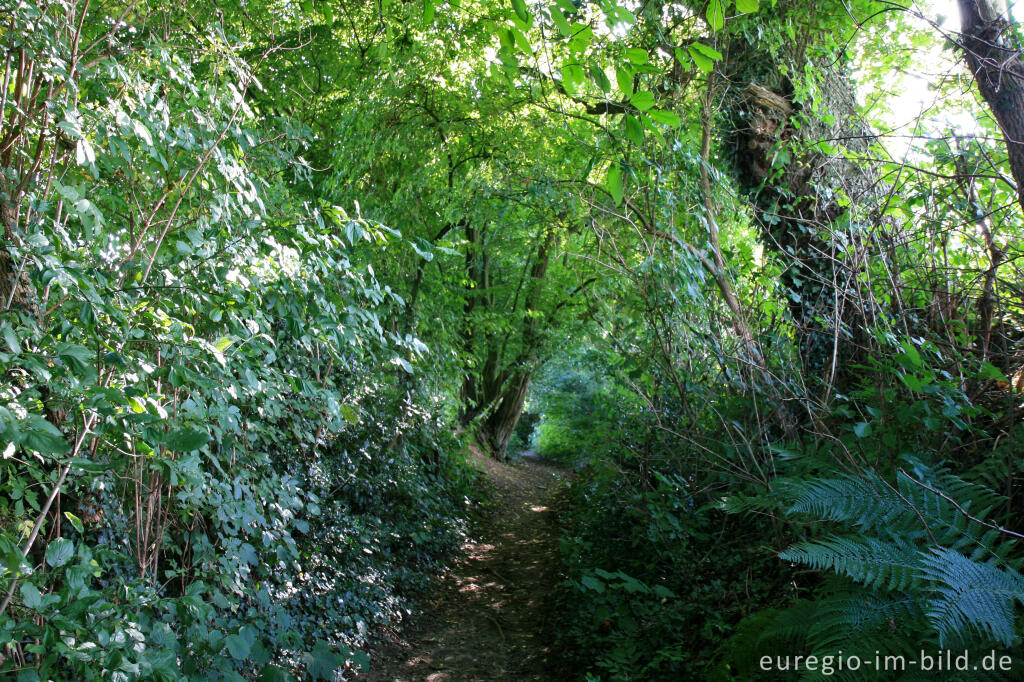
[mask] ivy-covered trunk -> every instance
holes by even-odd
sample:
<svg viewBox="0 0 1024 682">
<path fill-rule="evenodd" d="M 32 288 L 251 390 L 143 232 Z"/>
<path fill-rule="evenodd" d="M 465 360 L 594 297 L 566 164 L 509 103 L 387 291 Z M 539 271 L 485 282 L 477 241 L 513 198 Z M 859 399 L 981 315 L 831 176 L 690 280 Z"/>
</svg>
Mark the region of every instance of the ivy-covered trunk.
<svg viewBox="0 0 1024 682">
<path fill-rule="evenodd" d="M 752 70 L 762 78 L 761 82 L 751 82 L 733 101 L 733 161 L 739 186 L 748 192 L 765 246 L 779 258 L 783 267 L 780 280 L 795 330 L 799 354 L 805 371 L 834 385 L 844 383 L 872 317 L 871 305 L 858 292 L 858 275 L 865 267 L 878 219 L 874 204 L 876 180 L 870 169 L 843 157 L 842 145 L 857 153 L 863 146 L 864 132 L 858 125 L 852 90 L 844 75 L 824 68 L 816 96 L 824 106 L 821 112 L 805 111 L 793 98 L 793 84 L 777 70 L 764 68 L 763 63 L 774 63 L 758 51 L 737 52 L 734 70 L 746 74 Z M 832 146 L 820 144 L 821 139 L 833 139 Z"/>
</svg>

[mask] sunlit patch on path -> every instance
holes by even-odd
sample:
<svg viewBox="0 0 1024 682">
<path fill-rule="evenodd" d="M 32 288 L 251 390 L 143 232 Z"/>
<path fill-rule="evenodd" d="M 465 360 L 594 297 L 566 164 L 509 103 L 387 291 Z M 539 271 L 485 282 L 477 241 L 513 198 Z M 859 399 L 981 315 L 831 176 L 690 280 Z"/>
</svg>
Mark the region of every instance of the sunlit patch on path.
<svg viewBox="0 0 1024 682">
<path fill-rule="evenodd" d="M 558 652 L 553 648 L 551 609 L 553 591 L 561 579 L 557 544 L 558 534 L 554 516 L 558 507 L 559 478 L 565 473 L 532 456 L 515 465 L 506 465 L 476 454 L 474 458 L 497 488 L 493 515 L 476 529 L 475 540 L 466 542 L 449 572 L 439 578 L 439 588 L 421 604 L 421 611 L 403 631 L 387 635 L 373 653 L 371 671 L 356 678 L 368 682 L 433 682 L 515 680 L 566 680 L 565 671 L 560 668 Z"/>
</svg>

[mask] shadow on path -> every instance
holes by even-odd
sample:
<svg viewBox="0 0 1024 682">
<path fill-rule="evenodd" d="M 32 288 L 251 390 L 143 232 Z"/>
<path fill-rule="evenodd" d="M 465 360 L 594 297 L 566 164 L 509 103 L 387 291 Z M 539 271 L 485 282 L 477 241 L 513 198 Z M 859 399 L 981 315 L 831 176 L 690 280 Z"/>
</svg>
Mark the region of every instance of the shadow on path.
<svg viewBox="0 0 1024 682">
<path fill-rule="evenodd" d="M 559 500 L 559 477 L 567 474 L 527 452 L 522 462 L 506 466 L 474 450 L 471 457 L 496 487 L 494 512 L 474 529 L 477 540 L 464 543 L 450 570 L 439 578 L 439 586 L 420 603 L 422 610 L 401 632 L 389 633 L 372 653 L 371 671 L 354 678 L 362 682 L 561 681 L 569 679 L 552 644 L 552 595 L 559 582 L 558 531 L 554 516 Z"/>
</svg>

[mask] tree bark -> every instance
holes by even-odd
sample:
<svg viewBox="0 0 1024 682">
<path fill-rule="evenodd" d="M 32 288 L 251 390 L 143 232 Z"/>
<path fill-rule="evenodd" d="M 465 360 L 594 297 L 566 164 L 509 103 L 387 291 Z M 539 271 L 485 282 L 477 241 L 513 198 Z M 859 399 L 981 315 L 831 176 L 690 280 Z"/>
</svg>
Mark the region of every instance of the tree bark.
<svg viewBox="0 0 1024 682">
<path fill-rule="evenodd" d="M 712 121 L 711 108 L 714 95 L 714 74 L 710 74 L 701 107 L 702 117 L 702 131 L 700 177 L 714 268 L 712 273 L 721 294 L 732 315 L 733 327 L 747 355 L 748 360 L 758 369 L 764 370 L 764 361 L 759 348 L 746 320 L 739 300 L 735 293 L 720 246 L 719 232 L 708 169 L 711 159 L 711 133 Z"/>
<path fill-rule="evenodd" d="M 478 441 L 497 459 L 504 460 L 512 434 L 522 413 L 526 395 L 537 360 L 542 341 L 537 314 L 550 261 L 550 254 L 555 234 L 554 228 L 546 225 L 529 271 L 525 276 L 522 304 L 514 303 L 509 315 L 522 314 L 517 352 L 506 352 L 507 338 L 488 333 L 483 349 L 470 317 L 479 301 L 492 306 L 494 302 L 486 299 L 487 277 L 486 254 L 477 254 L 467 251 L 466 264 L 468 280 L 477 283 L 467 293 L 464 347 L 468 354 L 483 355 L 483 361 L 476 372 L 469 372 L 463 380 L 460 422 L 464 428 L 485 414 L 476 427 Z M 476 231 L 467 226 L 466 233 L 471 246 L 482 239 Z"/>
<path fill-rule="evenodd" d="M 780 279 L 796 332 L 797 347 L 805 373 L 823 378 L 828 386 L 842 385 L 850 378 L 849 367 L 856 363 L 870 315 L 856 296 L 854 283 L 863 258 L 845 259 L 840 256 L 844 243 L 855 240 L 872 241 L 870 220 L 877 220 L 872 211 L 852 221 L 847 208 L 835 199 L 845 192 L 852 203 L 873 201 L 869 189 L 876 184 L 870 170 L 845 161 L 841 176 L 832 178 L 838 161 L 816 152 L 796 153 L 785 148 L 787 141 L 808 139 L 853 137 L 853 129 L 825 130 L 824 124 L 794 125 L 792 119 L 798 109 L 780 90 L 788 90 L 789 82 L 773 73 L 764 74 L 778 82 L 773 89 L 754 82 L 747 86 L 733 106 L 740 112 L 733 135 L 734 164 L 741 187 L 748 192 L 761 228 L 763 242 L 785 264 Z M 837 97 L 830 112 L 839 120 L 848 120 L 850 126 L 856 126 L 851 98 Z M 833 74 L 835 93 L 850 93 L 849 87 L 839 74 Z"/>
<path fill-rule="evenodd" d="M 26 271 L 24 257 L 20 262 L 14 258 L 10 251 L 10 247 L 16 244 L 14 232 L 18 214 L 16 202 L 20 200 L 20 194 L 11 198 L 9 194 L 9 183 L 0 182 L 0 194 L 5 198 L 0 198 L 0 313 L 6 313 L 10 311 L 22 311 L 34 316 L 38 313 L 34 300 L 34 291 Z"/>
<path fill-rule="evenodd" d="M 958 0 L 961 19 L 962 42 L 968 67 L 977 82 L 979 91 L 1003 132 L 1007 148 L 1011 172 L 1016 185 L 1018 202 L 1024 210 L 1024 66 L 1018 49 L 1009 43 L 1003 35 L 1008 23 L 989 0 Z"/>
<path fill-rule="evenodd" d="M 531 380 L 531 373 L 527 371 L 518 373 L 508 381 L 497 406 L 478 428 L 478 438 L 491 454 L 500 460 L 506 459 L 509 445 L 516 426 L 522 414 L 526 396 Z"/>
</svg>

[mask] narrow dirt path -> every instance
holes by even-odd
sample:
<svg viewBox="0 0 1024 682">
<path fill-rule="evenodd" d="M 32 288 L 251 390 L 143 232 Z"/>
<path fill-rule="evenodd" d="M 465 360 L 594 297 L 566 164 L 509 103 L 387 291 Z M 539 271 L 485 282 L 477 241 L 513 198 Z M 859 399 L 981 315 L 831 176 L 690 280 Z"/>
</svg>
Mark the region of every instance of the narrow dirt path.
<svg viewBox="0 0 1024 682">
<path fill-rule="evenodd" d="M 531 456 L 514 465 L 507 465 L 473 452 L 474 460 L 497 488 L 493 513 L 474 528 L 475 540 L 464 544 L 450 571 L 439 577 L 439 587 L 421 602 L 421 611 L 402 632 L 391 633 L 372 653 L 371 671 L 356 678 L 360 682 L 559 681 L 569 680 L 552 645 L 551 596 L 559 581 L 558 532 L 554 517 L 558 503 L 559 479 L 565 472 Z"/>
</svg>

